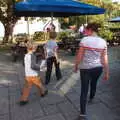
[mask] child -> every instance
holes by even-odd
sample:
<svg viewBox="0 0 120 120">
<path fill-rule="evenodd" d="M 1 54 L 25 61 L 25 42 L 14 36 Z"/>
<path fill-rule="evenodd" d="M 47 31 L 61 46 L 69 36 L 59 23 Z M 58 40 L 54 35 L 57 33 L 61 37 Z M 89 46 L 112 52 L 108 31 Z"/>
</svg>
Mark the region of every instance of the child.
<svg viewBox="0 0 120 120">
<path fill-rule="evenodd" d="M 51 74 L 52 70 L 53 62 L 55 66 L 57 80 L 61 79 L 62 76 L 61 75 L 60 69 L 59 68 L 58 70 L 59 66 L 58 62 L 59 64 L 58 59 L 58 53 L 57 52 L 58 46 L 55 40 L 57 35 L 56 32 L 50 32 L 49 35 L 49 39 L 47 43 L 46 43 L 44 47 L 45 49 L 47 61 L 47 65 L 46 78 L 45 84 L 47 85 L 50 81 Z"/>
<path fill-rule="evenodd" d="M 31 43 L 31 44 L 29 43 L 27 47 L 27 51 L 28 51 L 24 58 L 25 72 L 25 84 L 23 89 L 23 93 L 21 97 L 20 102 L 19 104 L 22 105 L 26 105 L 28 102 L 28 98 L 30 91 L 30 90 L 32 86 L 32 85 L 36 85 L 37 89 L 38 88 L 42 98 L 43 97 L 49 92 L 43 87 L 43 86 L 41 81 L 38 76 L 38 72 L 40 71 L 40 64 L 39 66 L 36 62 L 36 55 L 34 53 L 36 50 L 36 46 Z"/>
</svg>

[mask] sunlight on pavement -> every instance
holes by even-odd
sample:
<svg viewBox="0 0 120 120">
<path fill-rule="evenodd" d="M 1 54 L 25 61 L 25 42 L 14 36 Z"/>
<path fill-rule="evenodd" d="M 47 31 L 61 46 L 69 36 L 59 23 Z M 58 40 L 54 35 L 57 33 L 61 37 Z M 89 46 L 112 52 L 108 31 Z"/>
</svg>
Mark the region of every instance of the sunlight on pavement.
<svg viewBox="0 0 120 120">
<path fill-rule="evenodd" d="M 79 72 L 75 73 L 72 73 L 62 86 L 60 88 L 61 91 L 65 94 L 74 86 L 79 79 L 80 75 L 79 76 Z"/>
<path fill-rule="evenodd" d="M 2 79 L 1 81 L 0 79 L 0 84 L 8 85 L 8 84 L 12 83 L 12 82 L 8 80 Z"/>
</svg>

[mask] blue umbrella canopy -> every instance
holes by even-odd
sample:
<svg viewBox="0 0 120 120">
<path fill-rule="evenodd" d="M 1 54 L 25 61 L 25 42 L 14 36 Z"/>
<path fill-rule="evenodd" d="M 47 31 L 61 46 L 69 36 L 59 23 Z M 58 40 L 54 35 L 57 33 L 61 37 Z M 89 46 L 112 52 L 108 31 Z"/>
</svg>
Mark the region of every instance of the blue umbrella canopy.
<svg viewBox="0 0 120 120">
<path fill-rule="evenodd" d="M 120 17 L 115 17 L 117 18 L 113 18 L 108 21 L 110 22 L 120 22 Z"/>
<path fill-rule="evenodd" d="M 105 11 L 105 9 L 101 8 L 91 5 L 76 1 L 72 0 L 29 0 L 25 2 L 21 2 L 15 3 L 14 8 L 15 15 L 20 16 L 24 16 L 28 17 L 32 16 L 47 17 L 51 16 L 51 15 L 55 17 L 64 17 L 80 15 L 90 15 L 103 14 Z"/>
</svg>

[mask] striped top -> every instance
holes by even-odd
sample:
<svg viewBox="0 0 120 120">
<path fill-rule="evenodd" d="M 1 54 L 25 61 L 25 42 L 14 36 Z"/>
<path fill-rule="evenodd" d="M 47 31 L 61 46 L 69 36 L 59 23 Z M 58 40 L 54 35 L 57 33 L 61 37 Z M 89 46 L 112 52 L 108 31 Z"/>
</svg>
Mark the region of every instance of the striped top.
<svg viewBox="0 0 120 120">
<path fill-rule="evenodd" d="M 85 48 L 85 52 L 83 58 L 83 59 L 80 64 L 80 69 L 89 69 L 102 66 L 101 59 L 101 52 L 104 52 L 102 51 L 107 49 L 107 44 L 105 40 L 97 36 L 88 36 L 86 37 L 85 37 L 81 40 L 80 45 L 80 46 Z"/>
</svg>

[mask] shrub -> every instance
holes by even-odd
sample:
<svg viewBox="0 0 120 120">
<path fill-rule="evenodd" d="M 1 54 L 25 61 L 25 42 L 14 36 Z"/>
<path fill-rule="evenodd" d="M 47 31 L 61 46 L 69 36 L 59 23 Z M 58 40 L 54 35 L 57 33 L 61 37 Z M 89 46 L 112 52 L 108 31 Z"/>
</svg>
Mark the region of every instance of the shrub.
<svg viewBox="0 0 120 120">
<path fill-rule="evenodd" d="M 41 32 L 42 31 L 38 32 L 35 32 L 33 36 L 33 40 L 36 41 L 44 41 L 46 37 L 47 33 Z"/>
<path fill-rule="evenodd" d="M 107 41 L 109 41 L 113 40 L 114 33 L 110 31 L 110 30 L 105 28 L 101 28 L 99 32 L 99 35 Z"/>
<path fill-rule="evenodd" d="M 62 31 L 64 32 L 59 32 L 57 38 L 58 40 L 62 40 L 62 39 L 70 37 L 70 36 L 72 32 L 70 31 Z"/>
</svg>

